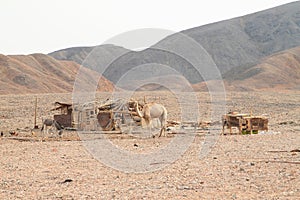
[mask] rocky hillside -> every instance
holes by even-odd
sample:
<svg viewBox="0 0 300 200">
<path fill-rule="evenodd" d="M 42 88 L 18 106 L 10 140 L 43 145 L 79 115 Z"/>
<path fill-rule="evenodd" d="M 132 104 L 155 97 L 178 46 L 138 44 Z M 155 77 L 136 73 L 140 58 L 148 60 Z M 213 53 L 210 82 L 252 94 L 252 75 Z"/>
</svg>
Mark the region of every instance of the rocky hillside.
<svg viewBox="0 0 300 200">
<path fill-rule="evenodd" d="M 222 73 L 227 71 L 232 68 L 249 64 L 255 64 L 262 58 L 283 50 L 289 49 L 300 45 L 300 1 L 291 3 L 256 13 L 220 22 L 183 31 L 185 33 L 200 43 L 211 55 Z"/>
<path fill-rule="evenodd" d="M 248 89 L 285 89 L 300 90 L 300 46 L 295 48 L 294 48 L 281 52 L 275 54 L 267 57 L 261 60 L 257 65 L 250 67 L 246 67 L 242 70 L 238 69 L 233 69 L 226 73 L 225 76 L 229 88 L 232 87 L 238 87 Z"/>
<path fill-rule="evenodd" d="M 201 76 L 195 71 L 193 66 L 189 62 L 179 55 L 173 53 L 154 49 L 157 47 L 165 47 L 174 46 L 180 48 L 186 44 L 180 40 L 180 35 L 185 34 L 201 45 L 210 55 L 218 67 L 221 73 L 224 74 L 232 68 L 256 65 L 262 58 L 284 50 L 292 48 L 300 45 L 300 1 L 291 3 L 256 13 L 232 19 L 219 22 L 186 30 L 168 37 L 156 44 L 151 48 L 139 52 L 131 51 L 112 45 L 103 45 L 97 53 L 101 59 L 91 59 L 83 64 L 93 69 L 97 69 L 97 66 L 110 64 L 106 71 L 104 72 L 104 76 L 115 83 L 128 71 L 137 66 L 152 63 L 156 63 L 169 66 L 180 72 L 188 80 L 192 83 L 197 83 L 203 80 Z M 57 59 L 68 60 L 72 60 L 81 64 L 91 50 L 91 48 L 72 48 L 59 51 L 49 54 Z M 192 55 L 195 52 L 187 47 L 184 52 L 188 55 Z M 163 73 L 158 69 L 153 67 L 152 71 L 156 74 L 162 75 Z M 135 75 L 142 80 L 143 73 Z M 120 53 L 122 56 L 115 59 Z"/>
<path fill-rule="evenodd" d="M 51 93 L 72 92 L 75 79 L 80 65 L 71 61 L 59 61 L 47 55 L 41 54 L 33 54 L 31 55 L 18 55 L 10 56 L 0 55 L 0 94 L 15 94 L 38 93 Z M 81 78 L 77 83 L 96 85 L 94 78 L 96 72 L 86 68 L 83 71 Z M 113 90 L 113 84 L 109 81 L 103 78 L 98 83 L 98 89 L 101 91 L 109 91 Z"/>
<path fill-rule="evenodd" d="M 300 46 L 295 48 L 294 48 L 280 52 L 264 58 L 256 65 L 246 65 L 242 67 L 237 67 L 232 69 L 224 74 L 224 83 L 227 90 L 249 91 L 256 90 L 300 90 Z M 194 89 L 200 91 L 206 90 L 206 85 L 203 81 L 203 83 L 194 84 Z"/>
<path fill-rule="evenodd" d="M 96 71 L 98 67 L 100 67 L 108 65 L 119 55 L 125 54 L 126 53 L 131 51 L 129 50 L 118 46 L 106 44 L 107 45 L 102 45 L 91 47 L 74 47 L 56 51 L 49 54 L 49 56 L 51 56 L 59 60 L 65 60 L 74 61 L 79 64 L 81 65 L 83 64 L 87 67 Z M 97 57 L 94 56 L 96 55 Z"/>
</svg>

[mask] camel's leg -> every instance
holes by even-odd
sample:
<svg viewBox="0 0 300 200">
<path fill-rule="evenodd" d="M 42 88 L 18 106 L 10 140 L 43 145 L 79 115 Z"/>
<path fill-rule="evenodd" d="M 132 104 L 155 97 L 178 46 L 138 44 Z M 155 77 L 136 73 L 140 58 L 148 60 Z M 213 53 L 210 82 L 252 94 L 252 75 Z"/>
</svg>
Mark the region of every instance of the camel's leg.
<svg viewBox="0 0 300 200">
<path fill-rule="evenodd" d="M 159 137 L 163 136 L 161 135 L 166 136 L 165 129 L 165 127 L 162 127 L 160 131 Z"/>
<path fill-rule="evenodd" d="M 164 136 L 164 129 L 162 125 L 159 136 L 160 138 L 163 134 Z"/>
<path fill-rule="evenodd" d="M 152 126 L 151 120 L 147 117 L 143 118 L 143 119 L 145 123 L 145 127 L 147 131 L 149 131 L 150 134 L 152 134 L 151 126 Z M 153 138 L 153 135 L 152 136 Z"/>
<path fill-rule="evenodd" d="M 146 123 L 148 124 L 148 128 L 153 138 L 154 137 L 156 136 L 153 134 L 152 133 L 152 127 L 153 123 L 152 125 L 152 119 L 148 119 L 150 118 L 146 119 Z"/>
<path fill-rule="evenodd" d="M 166 136 L 165 127 L 166 129 L 166 119 L 162 116 L 160 117 L 161 129 L 159 137 L 163 136 L 161 135 Z"/>
</svg>

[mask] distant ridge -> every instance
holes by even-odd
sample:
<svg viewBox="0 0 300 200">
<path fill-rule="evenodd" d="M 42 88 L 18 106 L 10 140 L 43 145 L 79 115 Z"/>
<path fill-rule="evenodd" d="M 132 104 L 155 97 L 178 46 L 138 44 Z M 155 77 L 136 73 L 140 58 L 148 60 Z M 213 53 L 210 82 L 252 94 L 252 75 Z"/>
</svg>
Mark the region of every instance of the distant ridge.
<svg viewBox="0 0 300 200">
<path fill-rule="evenodd" d="M 240 17 L 182 31 L 186 34 L 198 41 L 211 55 L 222 73 L 223 73 L 234 67 L 243 66 L 246 64 L 255 64 L 262 58 L 284 50 L 299 46 L 300 46 L 300 1 L 287 4 L 255 13 Z"/>
<path fill-rule="evenodd" d="M 42 54 L 22 55 L 5 56 L 0 54 L 0 94 L 17 94 L 40 93 L 58 93 L 73 92 L 73 85 L 80 65 L 71 61 L 59 61 L 47 55 Z M 94 78 L 96 72 L 86 68 L 83 68 L 83 74 L 78 82 L 86 85 L 97 85 Z M 98 84 L 98 91 L 112 91 L 114 88 L 113 84 L 109 81 L 102 77 Z"/>
<path fill-rule="evenodd" d="M 224 83 L 227 90 L 247 91 L 262 90 L 300 90 L 300 46 L 295 48 L 294 48 L 273 54 L 273 55 L 263 58 L 257 65 L 240 67 L 234 68 L 224 74 Z M 194 89 L 198 91 L 202 91 L 206 90 L 206 83 L 199 83 L 194 85 Z"/>
</svg>

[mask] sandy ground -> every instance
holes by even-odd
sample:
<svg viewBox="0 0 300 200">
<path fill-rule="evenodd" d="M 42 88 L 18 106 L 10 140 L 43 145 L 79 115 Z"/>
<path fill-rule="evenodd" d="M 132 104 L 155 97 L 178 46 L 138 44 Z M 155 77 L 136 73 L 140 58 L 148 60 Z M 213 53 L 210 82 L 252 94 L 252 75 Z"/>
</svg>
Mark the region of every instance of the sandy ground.
<svg viewBox="0 0 300 200">
<path fill-rule="evenodd" d="M 248 92 L 242 93 L 228 92 L 226 98 L 226 110 L 236 110 L 260 115 L 265 114 L 269 117 L 269 132 L 264 134 L 246 135 L 234 135 L 218 136 L 215 144 L 204 158 L 199 159 L 199 154 L 206 139 L 214 136 L 205 131 L 188 135 L 185 137 L 195 136 L 187 151 L 172 163 L 168 163 L 160 170 L 144 173 L 126 173 L 110 167 L 97 160 L 84 145 L 86 141 L 79 141 L 76 132 L 65 132 L 61 138 L 55 137 L 43 142 L 38 141 L 40 134 L 32 135 L 30 130 L 33 126 L 35 96 L 38 96 L 38 125 L 41 126 L 41 120 L 52 115 L 49 111 L 53 106 L 52 102 L 59 101 L 70 102 L 71 94 L 23 95 L 18 96 L 12 95 L 0 96 L 0 130 L 5 134 L 0 140 L 1 155 L 0 162 L 0 199 L 299 199 L 300 192 L 300 92 L 293 92 L 270 93 L 264 92 Z M 109 137 L 111 143 L 117 147 L 138 155 L 159 150 L 174 140 L 174 135 L 162 138 L 150 138 L 146 139 L 119 135 Z M 169 112 L 169 119 L 180 120 L 179 104 L 175 96 L 169 93 L 157 92 L 147 96 L 149 101 L 159 96 L 161 101 L 167 108 Z M 200 115 L 202 120 L 210 120 L 210 110 L 213 106 L 207 93 L 198 93 Z M 102 93 L 97 97 L 104 100 L 110 95 Z M 16 131 L 19 136 L 10 136 L 9 131 Z M 137 93 L 135 97 L 142 97 L 146 93 Z M 24 137 L 29 140 L 19 140 Z M 150 163 L 154 165 L 161 163 Z"/>
</svg>

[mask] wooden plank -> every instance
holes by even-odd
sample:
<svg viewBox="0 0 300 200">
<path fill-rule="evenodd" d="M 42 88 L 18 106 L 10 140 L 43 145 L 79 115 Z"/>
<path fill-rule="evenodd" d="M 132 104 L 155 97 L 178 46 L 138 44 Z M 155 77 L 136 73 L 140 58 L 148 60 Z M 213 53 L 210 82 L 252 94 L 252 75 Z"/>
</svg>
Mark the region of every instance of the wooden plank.
<svg viewBox="0 0 300 200">
<path fill-rule="evenodd" d="M 114 130 L 116 131 L 77 131 L 81 134 L 121 134 L 123 133 L 119 130 Z"/>
</svg>

